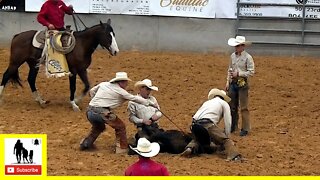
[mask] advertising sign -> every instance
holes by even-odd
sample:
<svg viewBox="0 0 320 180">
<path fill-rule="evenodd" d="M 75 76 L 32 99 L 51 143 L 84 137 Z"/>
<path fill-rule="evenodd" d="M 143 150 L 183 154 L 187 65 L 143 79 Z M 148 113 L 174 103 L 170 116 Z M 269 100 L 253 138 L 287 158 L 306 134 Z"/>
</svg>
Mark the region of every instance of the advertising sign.
<svg viewBox="0 0 320 180">
<path fill-rule="evenodd" d="M 24 12 L 25 10 L 25 0 L 0 0 L 0 11 L 19 11 Z"/>
</svg>

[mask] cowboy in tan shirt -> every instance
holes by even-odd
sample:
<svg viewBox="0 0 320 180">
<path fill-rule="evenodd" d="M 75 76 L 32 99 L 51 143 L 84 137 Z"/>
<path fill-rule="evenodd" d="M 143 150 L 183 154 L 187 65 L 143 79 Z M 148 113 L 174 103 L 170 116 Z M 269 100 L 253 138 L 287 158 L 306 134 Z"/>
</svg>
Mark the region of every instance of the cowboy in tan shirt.
<svg viewBox="0 0 320 180">
<path fill-rule="evenodd" d="M 105 129 L 105 124 L 109 125 L 115 130 L 116 144 L 116 153 L 120 153 L 127 152 L 128 146 L 126 133 L 126 129 L 125 125 L 122 120 L 118 118 L 116 114 L 114 113 L 114 109 L 118 107 L 128 100 L 141 104 L 145 106 L 153 106 L 157 107 L 152 101 L 143 98 L 139 96 L 135 96 L 129 93 L 125 90 L 128 84 L 128 81 L 132 81 L 127 77 L 127 73 L 123 72 L 117 72 L 116 77 L 108 82 L 103 82 L 94 87 L 90 91 L 90 95 L 92 98 L 89 104 L 87 112 L 87 117 L 90 123 L 92 124 L 92 128 L 88 136 L 81 142 L 80 147 L 81 150 L 90 149 L 97 138 Z"/>
<path fill-rule="evenodd" d="M 140 138 L 144 137 L 148 139 L 149 136 L 156 131 L 160 130 L 158 124 L 159 119 L 162 117 L 162 113 L 160 111 L 160 107 L 155 97 L 151 95 L 152 90 L 153 91 L 158 91 L 158 87 L 152 85 L 152 81 L 149 79 L 145 79 L 141 81 L 138 81 L 135 85 L 135 87 L 139 89 L 139 91 L 138 96 L 139 96 L 152 102 L 157 106 L 156 108 L 151 106 L 145 106 L 141 104 L 137 103 L 133 101 L 129 101 L 128 105 L 129 119 L 132 122 L 137 126 L 138 131 L 136 135 L 136 141 Z"/>
<path fill-rule="evenodd" d="M 234 142 L 230 139 L 229 135 L 231 130 L 231 117 L 230 108 L 228 104 L 231 100 L 229 96 L 227 96 L 225 91 L 214 88 L 210 90 L 208 96 L 208 100 L 202 104 L 193 117 L 193 121 L 191 127 L 192 132 L 195 138 L 187 145 L 185 151 L 181 155 L 185 157 L 190 157 L 198 150 L 200 145 L 205 145 L 200 141 L 204 141 L 206 138 L 210 141 L 206 143 L 213 150 L 205 153 L 211 153 L 216 150 L 216 145 L 222 146 L 225 148 L 226 156 L 227 160 L 241 160 L 241 156 L 237 149 L 234 145 Z M 198 135 L 194 130 L 195 126 L 200 126 L 206 130 L 209 137 L 204 134 Z M 217 125 L 223 120 L 224 122 L 224 130 Z"/>
<path fill-rule="evenodd" d="M 249 77 L 253 75 L 255 70 L 254 67 L 254 62 L 252 56 L 244 50 L 246 46 L 250 45 L 252 43 L 244 39 L 246 38 L 242 36 L 238 36 L 235 38 L 231 38 L 227 41 L 229 46 L 235 47 L 235 52 L 231 54 L 231 56 L 228 71 L 226 87 L 228 94 L 232 99 L 230 103 L 232 119 L 231 132 L 234 132 L 238 127 L 238 121 L 239 117 L 238 114 L 239 102 L 240 104 L 241 113 L 242 119 L 242 126 L 240 136 L 246 136 L 250 130 L 250 120 L 249 116 L 248 103 Z"/>
</svg>

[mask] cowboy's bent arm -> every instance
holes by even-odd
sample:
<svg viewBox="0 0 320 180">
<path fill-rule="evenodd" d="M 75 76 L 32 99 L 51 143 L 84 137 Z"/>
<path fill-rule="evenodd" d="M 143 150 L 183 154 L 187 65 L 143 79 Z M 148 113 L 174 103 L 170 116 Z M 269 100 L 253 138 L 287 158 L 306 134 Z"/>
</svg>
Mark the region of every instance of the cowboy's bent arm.
<svg viewBox="0 0 320 180">
<path fill-rule="evenodd" d="M 230 83 L 231 79 L 231 74 L 230 74 L 232 71 L 233 70 L 232 65 L 232 59 L 230 56 L 230 59 L 229 64 L 227 72 L 227 76 L 226 81 L 227 79 L 227 84 Z"/>
<path fill-rule="evenodd" d="M 44 26 L 48 27 L 50 24 L 47 20 L 46 18 L 46 14 L 47 10 L 46 6 L 42 6 L 40 11 L 37 17 L 38 22 Z"/>
<path fill-rule="evenodd" d="M 254 68 L 254 62 L 252 56 L 249 55 L 247 59 L 246 68 L 248 70 L 244 71 L 239 71 L 239 76 L 244 77 L 254 76 L 253 75 L 255 71 Z"/>
<path fill-rule="evenodd" d="M 231 78 L 232 66 L 232 60 L 230 57 L 230 60 L 227 72 L 227 76 L 226 81 L 225 90 L 228 91 L 230 82 L 231 82 Z"/>
<path fill-rule="evenodd" d="M 160 110 L 160 107 L 155 97 L 152 96 L 150 101 L 152 101 L 155 105 L 157 107 L 154 107 L 158 110 Z"/>
<path fill-rule="evenodd" d="M 136 108 L 133 102 L 130 101 L 128 104 L 128 108 L 127 109 L 129 113 L 129 120 L 134 123 L 136 124 L 143 123 L 143 119 L 138 118 L 136 114 Z"/>
<path fill-rule="evenodd" d="M 225 125 L 225 132 L 228 137 L 231 132 L 231 121 L 232 121 L 231 117 L 231 113 L 229 104 L 227 102 L 223 101 L 224 103 L 222 104 L 223 108 L 223 113 L 224 117 L 223 117 Z"/>
<path fill-rule="evenodd" d="M 151 99 L 152 103 L 153 101 L 154 103 L 157 107 L 154 108 L 156 109 L 155 114 L 150 118 L 154 121 L 156 121 L 162 117 L 162 114 L 160 110 L 160 107 L 155 97 L 152 96 Z"/>
<path fill-rule="evenodd" d="M 150 118 L 154 121 L 157 121 L 158 120 L 162 117 L 162 113 L 160 111 L 156 111 L 155 114 Z"/>
<path fill-rule="evenodd" d="M 67 14 L 72 15 L 73 13 L 73 6 L 72 5 L 66 6 L 65 3 L 62 2 L 62 10 Z"/>
<path fill-rule="evenodd" d="M 93 98 L 98 90 L 100 86 L 100 84 L 97 85 L 90 89 L 89 94 L 91 98 Z"/>
</svg>

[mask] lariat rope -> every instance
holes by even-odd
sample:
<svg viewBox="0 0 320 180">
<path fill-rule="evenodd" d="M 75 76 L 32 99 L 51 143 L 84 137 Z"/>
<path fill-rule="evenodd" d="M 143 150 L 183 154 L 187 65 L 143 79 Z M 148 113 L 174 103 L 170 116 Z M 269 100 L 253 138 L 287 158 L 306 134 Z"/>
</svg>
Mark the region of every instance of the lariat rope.
<svg viewBox="0 0 320 180">
<path fill-rule="evenodd" d="M 76 44 L 76 40 L 73 34 L 67 31 L 61 31 L 55 34 L 51 35 L 50 40 L 50 42 L 53 49 L 63 54 L 67 54 L 71 52 L 74 48 Z M 68 36 L 72 39 L 67 40 L 70 41 L 70 45 L 65 47 L 64 47 L 61 45 L 60 44 L 62 35 Z M 59 37 L 61 38 L 58 38 Z"/>
<path fill-rule="evenodd" d="M 163 114 L 161 115 L 163 115 L 173 124 L 185 135 L 186 135 L 188 134 L 184 132 L 186 131 L 182 130 L 175 122 L 174 124 L 174 121 L 170 119 L 172 118 L 170 118 L 160 110 L 161 109 L 155 108 Z"/>
</svg>

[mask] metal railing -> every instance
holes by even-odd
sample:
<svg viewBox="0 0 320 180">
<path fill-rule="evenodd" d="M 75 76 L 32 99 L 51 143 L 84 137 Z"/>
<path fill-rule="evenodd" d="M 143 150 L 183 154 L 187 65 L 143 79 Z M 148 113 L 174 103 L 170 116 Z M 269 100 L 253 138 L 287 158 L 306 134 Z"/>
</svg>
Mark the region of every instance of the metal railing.
<svg viewBox="0 0 320 180">
<path fill-rule="evenodd" d="M 235 29 L 236 35 L 240 34 L 244 35 L 246 32 L 250 32 L 261 33 L 261 37 L 265 33 L 274 34 L 278 33 L 289 34 L 295 34 L 300 37 L 300 42 L 285 42 L 280 40 L 282 39 L 277 39 L 277 41 L 251 41 L 255 44 L 264 44 L 283 45 L 306 46 L 320 46 L 320 40 L 318 44 L 305 42 L 306 34 L 320 35 L 320 31 L 316 29 L 306 29 L 307 22 L 312 21 L 320 21 L 320 19 L 314 18 L 310 18 L 306 16 L 306 8 L 316 8 L 320 10 L 320 5 L 309 5 L 306 0 L 300 3 L 302 4 L 289 4 L 281 3 L 283 4 L 269 3 L 257 3 L 241 2 L 241 0 L 237 0 L 237 14 L 236 25 Z M 296 7 L 302 10 L 302 16 L 292 17 L 283 17 L 269 16 L 265 17 L 261 16 L 241 15 L 240 8 L 246 6 L 256 6 L 287 7 Z M 274 28 L 263 28 L 241 27 L 242 22 L 251 20 L 260 21 L 270 21 L 279 20 L 285 23 L 291 21 L 297 21 L 297 22 L 301 21 L 301 25 L 299 29 Z"/>
</svg>

